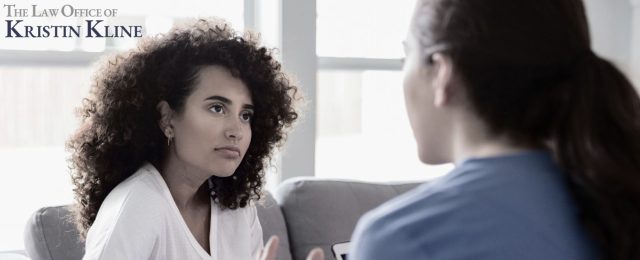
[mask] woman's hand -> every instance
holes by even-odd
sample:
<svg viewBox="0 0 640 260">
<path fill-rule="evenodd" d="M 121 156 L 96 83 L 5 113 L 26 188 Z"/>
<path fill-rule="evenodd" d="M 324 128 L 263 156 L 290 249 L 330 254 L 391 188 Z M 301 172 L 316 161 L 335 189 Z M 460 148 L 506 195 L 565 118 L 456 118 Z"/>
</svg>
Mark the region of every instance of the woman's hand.
<svg viewBox="0 0 640 260">
<path fill-rule="evenodd" d="M 324 260 L 324 252 L 321 248 L 317 247 L 310 251 L 306 259 L 307 260 Z"/>
<path fill-rule="evenodd" d="M 279 242 L 279 238 L 275 235 L 270 237 L 267 243 L 264 247 L 264 248 L 259 255 L 257 260 L 275 260 L 275 259 L 277 255 L 277 250 Z"/>
<path fill-rule="evenodd" d="M 257 260 L 275 260 L 277 255 L 277 250 L 279 242 L 279 237 L 275 236 L 271 236 Z M 322 249 L 316 247 L 310 251 L 306 259 L 307 260 L 324 260 L 324 253 Z"/>
</svg>

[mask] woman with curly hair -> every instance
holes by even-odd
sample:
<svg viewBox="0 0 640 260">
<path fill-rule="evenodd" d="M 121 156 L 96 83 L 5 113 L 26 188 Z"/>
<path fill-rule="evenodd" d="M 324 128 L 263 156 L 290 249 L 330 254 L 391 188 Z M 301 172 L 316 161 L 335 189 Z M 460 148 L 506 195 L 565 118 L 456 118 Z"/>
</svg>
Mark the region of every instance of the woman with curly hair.
<svg viewBox="0 0 640 260">
<path fill-rule="evenodd" d="M 294 106 L 297 91 L 266 48 L 258 46 L 252 38 L 238 36 L 223 20 L 199 19 L 173 28 L 168 34 L 142 39 L 136 48 L 106 61 L 96 73 L 90 97 L 85 100 L 82 108 L 83 126 L 67 144 L 72 153 L 72 174 L 76 203 L 76 220 L 81 236 L 86 239 L 85 259 L 256 259 L 263 246 L 262 231 L 253 202 L 261 197 L 264 170 L 274 148 L 282 143 L 286 130 L 298 117 Z"/>
</svg>

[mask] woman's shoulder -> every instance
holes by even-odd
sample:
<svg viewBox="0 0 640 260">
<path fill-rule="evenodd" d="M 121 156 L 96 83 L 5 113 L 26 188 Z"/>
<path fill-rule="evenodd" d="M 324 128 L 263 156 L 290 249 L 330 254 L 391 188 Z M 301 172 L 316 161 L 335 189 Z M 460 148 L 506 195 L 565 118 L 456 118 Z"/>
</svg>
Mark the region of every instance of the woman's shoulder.
<svg viewBox="0 0 640 260">
<path fill-rule="evenodd" d="M 466 191 L 453 189 L 441 189 L 443 180 L 437 180 L 432 183 L 424 184 L 381 205 L 373 210 L 366 213 L 361 220 L 362 223 L 369 226 L 374 230 L 385 227 L 392 227 L 402 233 L 402 230 L 414 230 L 417 226 L 423 229 L 425 224 L 434 224 L 441 220 L 452 221 L 466 212 L 476 210 L 475 206 L 477 198 L 468 195 Z"/>
<path fill-rule="evenodd" d="M 428 227 L 432 229 L 450 228 L 464 232 L 466 227 L 477 225 L 489 226 L 509 224 L 507 220 L 512 221 L 515 226 L 524 221 L 532 221 L 529 216 L 535 215 L 535 210 L 544 211 L 552 215 L 554 219 L 544 218 L 545 222 L 552 222 L 571 217 L 573 206 L 565 188 L 561 174 L 543 154 L 530 153 L 514 156 L 470 161 L 459 166 L 447 175 L 418 187 L 385 203 L 367 214 L 365 218 L 372 225 L 383 227 L 388 226 L 405 229 L 409 231 Z"/>
<path fill-rule="evenodd" d="M 116 186 L 109 194 L 105 200 L 105 202 L 111 200 L 123 205 L 141 202 L 138 198 L 145 199 L 141 201 L 154 202 L 163 198 L 163 190 L 161 184 L 157 178 L 161 178 L 153 166 L 146 164 L 139 168 L 136 172 Z"/>
<path fill-rule="evenodd" d="M 163 198 L 162 191 L 156 182 L 154 174 L 148 167 L 142 166 L 139 170 L 116 186 L 108 195 L 101 205 L 95 220 L 88 232 L 86 242 L 86 249 L 88 254 L 102 254 L 103 257 L 117 259 L 113 255 L 120 256 L 124 253 L 144 253 L 152 247 L 152 238 L 162 232 L 162 224 L 166 220 L 167 204 Z"/>
<path fill-rule="evenodd" d="M 432 245 L 431 254 L 437 255 L 442 252 L 438 246 L 445 242 L 452 247 L 466 248 L 473 252 L 464 241 L 477 240 L 484 249 L 494 249 L 495 243 L 513 246 L 514 250 L 507 253 L 518 254 L 517 248 L 536 250 L 546 248 L 551 255 L 575 255 L 584 247 L 581 230 L 576 220 L 574 208 L 562 185 L 562 179 L 554 175 L 561 174 L 543 160 L 517 160 L 517 158 L 506 158 L 506 160 L 468 164 L 464 165 L 438 180 L 425 184 L 386 203 L 365 215 L 359 224 L 360 232 L 365 234 L 360 237 L 380 238 L 380 244 L 396 241 L 403 243 L 409 240 L 414 241 L 416 245 Z M 520 168 L 513 167 L 514 161 L 519 163 Z M 560 245 L 567 245 L 566 249 Z"/>
<path fill-rule="evenodd" d="M 445 180 L 441 179 L 420 186 L 391 200 L 368 212 L 360 219 L 354 232 L 353 250 L 358 259 L 390 259 L 399 258 L 408 259 L 429 258 L 433 257 L 423 251 L 433 243 L 447 239 L 451 236 L 466 237 L 456 230 L 469 230 L 470 226 L 482 223 L 468 221 L 462 221 L 470 211 L 476 210 L 469 206 L 474 204 L 454 192 L 441 188 L 439 183 Z"/>
<path fill-rule="evenodd" d="M 107 195 L 100 208 L 96 221 L 100 218 L 109 219 L 111 223 L 116 223 L 121 219 L 128 221 L 134 221 L 139 218 L 142 221 L 151 221 L 165 208 L 169 205 L 165 200 L 161 185 L 157 179 L 160 176 L 155 176 L 156 173 L 147 165 L 143 165 L 139 170 L 119 184 Z"/>
</svg>

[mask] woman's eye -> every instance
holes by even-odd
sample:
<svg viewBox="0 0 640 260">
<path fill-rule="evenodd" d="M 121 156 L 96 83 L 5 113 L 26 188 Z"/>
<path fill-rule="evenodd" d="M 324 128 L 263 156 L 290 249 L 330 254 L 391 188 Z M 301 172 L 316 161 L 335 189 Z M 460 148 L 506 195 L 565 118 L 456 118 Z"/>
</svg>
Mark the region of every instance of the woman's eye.
<svg viewBox="0 0 640 260">
<path fill-rule="evenodd" d="M 249 112 L 246 112 L 241 114 L 241 119 L 245 121 L 250 121 L 252 119 L 253 115 L 253 114 Z"/>
<path fill-rule="evenodd" d="M 214 105 L 209 109 L 213 112 L 218 113 L 223 113 L 224 111 L 224 107 L 222 105 L 216 104 Z"/>
</svg>

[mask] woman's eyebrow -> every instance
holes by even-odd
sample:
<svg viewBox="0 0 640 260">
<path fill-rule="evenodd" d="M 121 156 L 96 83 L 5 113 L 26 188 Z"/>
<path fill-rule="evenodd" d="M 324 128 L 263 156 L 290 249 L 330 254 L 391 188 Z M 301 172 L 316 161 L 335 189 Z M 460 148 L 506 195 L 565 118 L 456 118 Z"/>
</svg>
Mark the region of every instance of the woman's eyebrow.
<svg viewBox="0 0 640 260">
<path fill-rule="evenodd" d="M 215 95 L 217 96 L 211 96 L 206 98 L 205 101 L 210 100 L 217 100 L 229 105 L 231 105 L 233 102 L 229 99 L 225 97 Z"/>
<path fill-rule="evenodd" d="M 217 100 L 229 105 L 233 104 L 233 102 L 229 99 L 225 97 L 216 95 L 217 96 L 211 96 L 206 98 L 205 101 L 210 100 Z M 248 109 L 254 109 L 254 105 L 250 104 L 245 104 L 244 103 L 243 108 Z"/>
</svg>

